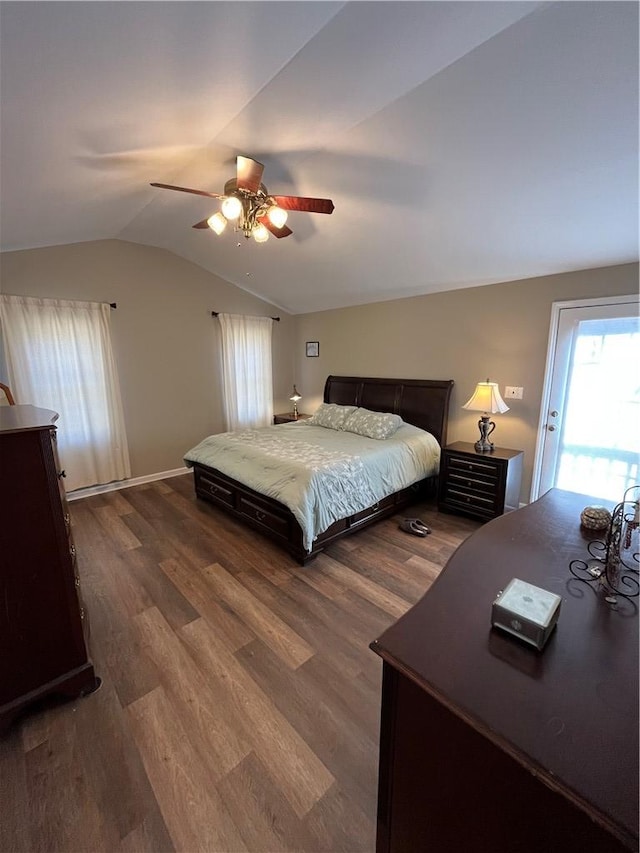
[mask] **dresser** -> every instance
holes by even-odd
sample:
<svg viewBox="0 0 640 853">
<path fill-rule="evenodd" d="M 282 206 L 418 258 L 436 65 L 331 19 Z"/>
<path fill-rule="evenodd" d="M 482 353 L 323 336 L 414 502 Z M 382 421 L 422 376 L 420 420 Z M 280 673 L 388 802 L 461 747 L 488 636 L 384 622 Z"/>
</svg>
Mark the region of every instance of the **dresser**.
<svg viewBox="0 0 640 853">
<path fill-rule="evenodd" d="M 518 508 L 522 476 L 523 451 L 496 447 L 493 451 L 483 453 L 476 451 L 473 443 L 457 442 L 445 447 L 441 453 L 438 492 L 438 510 L 461 513 L 486 520 Z"/>
<path fill-rule="evenodd" d="M 462 853 L 619 853 L 638 849 L 638 598 L 611 608 L 593 586 L 573 578 L 568 568 L 572 559 L 584 559 L 591 536 L 580 528 L 580 510 L 594 498 L 553 489 L 532 505 L 489 521 L 463 542 L 424 597 L 371 646 L 383 659 L 377 838 L 377 853 Z M 542 652 L 490 626 L 492 601 L 514 576 L 562 596 L 559 622 Z"/>
<path fill-rule="evenodd" d="M 0 556 L 2 563 L 0 574 L 0 729 L 5 729 L 26 706 L 48 695 L 74 697 L 93 691 L 99 684 L 88 651 L 88 621 L 82 602 L 76 558 L 63 482 L 65 474 L 60 466 L 56 446 L 56 412 L 25 405 L 0 407 Z"/>
</svg>

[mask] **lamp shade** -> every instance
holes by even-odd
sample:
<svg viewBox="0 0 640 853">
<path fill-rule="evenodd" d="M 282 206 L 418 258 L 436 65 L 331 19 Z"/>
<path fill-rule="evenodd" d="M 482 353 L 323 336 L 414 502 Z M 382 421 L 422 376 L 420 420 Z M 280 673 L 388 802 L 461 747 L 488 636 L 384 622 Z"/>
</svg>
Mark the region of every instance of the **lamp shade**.
<svg viewBox="0 0 640 853">
<path fill-rule="evenodd" d="M 479 411 L 492 414 L 497 413 L 505 413 L 510 409 L 504 402 L 500 394 L 497 383 L 491 383 L 488 378 L 485 382 L 478 382 L 476 387 L 472 396 L 461 408 L 473 411 Z"/>
<path fill-rule="evenodd" d="M 235 196 L 229 196 L 223 199 L 221 207 L 222 212 L 226 219 L 229 220 L 237 219 L 243 210 L 241 201 Z"/>
</svg>

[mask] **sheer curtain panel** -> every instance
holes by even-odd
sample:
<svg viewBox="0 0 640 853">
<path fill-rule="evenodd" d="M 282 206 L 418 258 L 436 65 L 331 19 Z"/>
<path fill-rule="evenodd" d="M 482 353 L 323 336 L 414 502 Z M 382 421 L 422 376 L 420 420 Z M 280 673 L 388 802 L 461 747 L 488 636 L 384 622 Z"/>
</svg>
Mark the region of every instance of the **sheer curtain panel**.
<svg viewBox="0 0 640 853">
<path fill-rule="evenodd" d="M 67 475 L 66 486 L 68 490 L 125 479 L 131 476 L 129 458 L 119 386 L 110 333 L 110 308 L 108 304 L 1 295 L 0 314 L 9 380 L 17 402 L 31 404 L 58 412 L 58 446 L 60 458 Z"/>
<path fill-rule="evenodd" d="M 269 317 L 255 317 L 220 313 L 218 317 L 221 327 L 224 409 L 227 430 L 262 427 L 273 423 L 273 386 L 271 344 L 273 320 Z"/>
</svg>

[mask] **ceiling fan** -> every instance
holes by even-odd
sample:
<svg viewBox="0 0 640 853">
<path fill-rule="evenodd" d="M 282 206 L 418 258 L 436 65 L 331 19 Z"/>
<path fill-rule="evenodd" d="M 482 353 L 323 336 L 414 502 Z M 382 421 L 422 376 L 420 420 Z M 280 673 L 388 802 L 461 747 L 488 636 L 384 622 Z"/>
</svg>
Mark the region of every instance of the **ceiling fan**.
<svg viewBox="0 0 640 853">
<path fill-rule="evenodd" d="M 235 222 L 234 229 L 242 231 L 247 239 L 252 236 L 259 243 L 264 242 L 269 238 L 269 232 L 280 239 L 293 233 L 286 223 L 289 210 L 330 214 L 334 211 L 334 203 L 329 199 L 289 196 L 271 195 L 262 181 L 264 165 L 255 160 L 242 156 L 236 156 L 236 176 L 225 183 L 223 195 L 196 189 L 151 182 L 151 186 L 190 193 L 216 199 L 222 199 L 221 210 L 192 226 L 197 229 L 211 228 L 218 235 L 222 234 L 230 220 Z"/>
</svg>

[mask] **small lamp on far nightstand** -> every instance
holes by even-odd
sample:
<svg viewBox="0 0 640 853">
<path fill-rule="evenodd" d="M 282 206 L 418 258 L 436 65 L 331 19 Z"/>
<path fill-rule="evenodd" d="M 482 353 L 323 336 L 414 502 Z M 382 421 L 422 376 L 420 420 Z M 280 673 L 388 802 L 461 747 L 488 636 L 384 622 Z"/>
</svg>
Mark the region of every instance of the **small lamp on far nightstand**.
<svg viewBox="0 0 640 853">
<path fill-rule="evenodd" d="M 300 396 L 298 392 L 295 385 L 293 387 L 293 393 L 289 398 L 293 403 L 293 411 L 292 413 L 295 420 L 299 419 L 298 418 L 297 402 L 301 399 L 301 394 Z"/>
<path fill-rule="evenodd" d="M 478 424 L 480 431 L 480 438 L 475 444 L 475 449 L 480 452 L 485 452 L 493 450 L 494 444 L 487 438 L 495 430 L 495 423 L 489 420 L 490 414 L 507 412 L 509 408 L 504 402 L 500 394 L 497 383 L 493 383 L 488 380 L 478 383 L 472 396 L 461 408 L 483 412 Z"/>
</svg>

